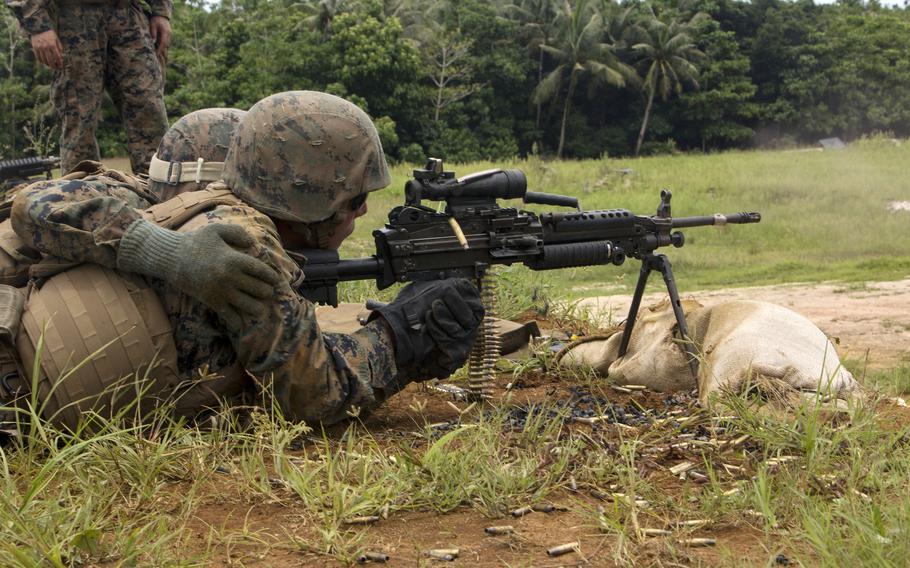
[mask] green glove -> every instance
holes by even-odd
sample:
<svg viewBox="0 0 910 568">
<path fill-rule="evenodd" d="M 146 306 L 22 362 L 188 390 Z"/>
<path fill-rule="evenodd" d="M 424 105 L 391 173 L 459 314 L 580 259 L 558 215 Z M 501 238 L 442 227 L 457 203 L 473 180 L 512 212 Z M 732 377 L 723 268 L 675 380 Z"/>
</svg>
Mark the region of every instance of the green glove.
<svg viewBox="0 0 910 568">
<path fill-rule="evenodd" d="M 274 287 L 280 280 L 278 273 L 265 263 L 242 251 L 255 243 L 241 226 L 222 223 L 210 224 L 192 232 L 182 233 L 162 228 L 143 218 L 131 224 L 121 239 L 117 257 L 117 264 L 119 269 L 161 279 L 214 310 L 233 331 L 241 329 L 243 316 L 262 316 L 267 308 L 266 300 L 274 295 Z"/>
</svg>

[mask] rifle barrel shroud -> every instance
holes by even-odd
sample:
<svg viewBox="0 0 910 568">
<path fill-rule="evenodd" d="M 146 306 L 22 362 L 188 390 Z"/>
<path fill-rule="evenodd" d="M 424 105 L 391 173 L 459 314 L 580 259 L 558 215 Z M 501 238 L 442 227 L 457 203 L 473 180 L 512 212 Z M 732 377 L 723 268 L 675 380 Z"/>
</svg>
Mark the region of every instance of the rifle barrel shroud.
<svg viewBox="0 0 910 568">
<path fill-rule="evenodd" d="M 611 263 L 619 266 L 629 257 L 642 260 L 661 246 L 683 246 L 684 236 L 672 229 L 714 225 L 753 223 L 761 221 L 758 213 L 671 218 L 670 213 L 670 191 L 663 190 L 657 216 L 638 216 L 624 209 L 544 213 L 540 215 L 513 207 L 500 207 L 498 199 L 522 198 L 525 203 L 578 207 L 577 199 L 566 196 L 526 191 L 526 178 L 521 170 L 488 170 L 457 179 L 431 160 L 426 170 L 417 170 L 405 188 L 406 204 L 394 208 L 385 227 L 373 232 L 377 253 L 367 258 L 340 260 L 336 250 L 302 250 L 292 254 L 304 269 L 305 277 L 299 291 L 313 302 L 337 305 L 337 282 L 375 278 L 379 290 L 398 282 L 463 277 L 473 279 L 483 276 L 491 265 L 522 263 L 534 271 Z M 451 217 L 456 218 L 469 246 L 464 248 L 448 222 Z M 424 199 L 446 202 L 445 210 L 441 212 L 421 204 Z"/>
<path fill-rule="evenodd" d="M 19 158 L 7 160 L 0 160 L 0 184 L 4 189 L 22 183 L 33 181 L 32 177 L 44 174 L 47 179 L 50 179 L 52 170 L 59 166 L 60 160 L 58 157 L 35 157 Z"/>
</svg>

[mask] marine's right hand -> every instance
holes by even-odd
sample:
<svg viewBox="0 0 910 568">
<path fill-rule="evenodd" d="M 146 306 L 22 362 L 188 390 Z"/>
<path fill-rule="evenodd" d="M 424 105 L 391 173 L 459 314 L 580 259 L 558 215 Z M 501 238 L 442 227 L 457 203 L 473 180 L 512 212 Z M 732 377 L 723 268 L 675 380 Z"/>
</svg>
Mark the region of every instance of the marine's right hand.
<svg viewBox="0 0 910 568">
<path fill-rule="evenodd" d="M 227 325 L 231 331 L 241 331 L 244 318 L 262 318 L 268 309 L 268 300 L 274 296 L 274 288 L 280 281 L 279 274 L 267 264 L 244 251 L 253 246 L 254 241 L 241 226 L 222 223 L 212 223 L 194 231 L 184 233 L 164 229 L 146 220 L 137 220 L 129 227 L 120 242 L 117 260 L 118 268 L 161 279 L 211 308 Z"/>
<path fill-rule="evenodd" d="M 62 46 L 55 31 L 51 29 L 31 36 L 31 45 L 37 59 L 43 64 L 53 69 L 58 70 L 63 68 L 63 53 Z"/>
<path fill-rule="evenodd" d="M 370 318 L 383 317 L 391 330 L 395 339 L 396 361 L 401 375 L 411 380 L 423 380 L 433 378 L 446 378 L 465 363 L 471 350 L 484 314 L 484 308 L 476 287 L 467 280 L 453 278 L 444 280 L 412 283 L 405 287 L 393 302 L 376 308 Z"/>
</svg>

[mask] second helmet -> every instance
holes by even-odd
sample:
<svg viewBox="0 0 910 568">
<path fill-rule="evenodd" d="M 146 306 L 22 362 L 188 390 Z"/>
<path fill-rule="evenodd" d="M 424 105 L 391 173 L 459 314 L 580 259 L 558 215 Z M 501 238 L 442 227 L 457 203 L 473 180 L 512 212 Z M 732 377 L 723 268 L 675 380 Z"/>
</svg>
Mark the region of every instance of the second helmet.
<svg viewBox="0 0 910 568">
<path fill-rule="evenodd" d="M 173 124 L 164 135 L 152 160 L 149 173 L 149 189 L 161 202 L 181 193 L 201 189 L 210 182 L 221 178 L 224 160 L 237 127 L 246 113 L 242 110 L 230 108 L 209 108 L 192 112 L 182 117 Z"/>
</svg>

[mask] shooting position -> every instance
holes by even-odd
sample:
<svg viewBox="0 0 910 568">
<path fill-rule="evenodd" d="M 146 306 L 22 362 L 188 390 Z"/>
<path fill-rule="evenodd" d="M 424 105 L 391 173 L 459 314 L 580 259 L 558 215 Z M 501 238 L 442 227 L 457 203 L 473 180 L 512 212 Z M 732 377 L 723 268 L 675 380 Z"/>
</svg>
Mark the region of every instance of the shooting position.
<svg viewBox="0 0 910 568">
<path fill-rule="evenodd" d="M 674 229 L 760 222 L 760 214 L 754 213 L 671 218 L 671 191 L 664 190 L 655 216 L 638 216 L 625 209 L 582 211 L 575 197 L 528 191 L 525 174 L 519 170 L 490 170 L 456 178 L 453 172 L 444 171 L 442 160 L 430 159 L 424 169 L 415 171 L 405 188 L 405 204 L 390 211 L 388 225 L 374 232 L 377 253 L 369 258 L 340 261 L 335 251 L 301 251 L 294 253 L 303 265 L 306 278 L 301 285 L 301 293 L 315 302 L 337 304 L 336 283 L 347 280 L 374 279 L 381 290 L 397 282 L 422 281 L 453 277 L 473 280 L 481 292 L 486 312 L 484 327 L 470 358 L 469 383 L 472 398 L 479 400 L 490 397 L 499 345 L 491 324 L 495 309 L 495 276 L 490 272 L 494 266 L 520 263 L 535 271 L 605 264 L 621 265 L 628 259 L 640 260 L 642 268 L 625 327 L 619 357 L 626 353 L 649 275 L 653 271 L 661 272 L 692 373 L 697 373 L 698 355 L 688 336 L 687 324 L 670 263 L 665 255 L 654 252 L 662 246 L 683 247 L 684 235 Z M 539 214 L 498 204 L 503 199 L 521 199 L 523 203 L 567 207 L 576 211 Z M 426 200 L 446 203 L 442 212 L 423 204 Z"/>
</svg>

